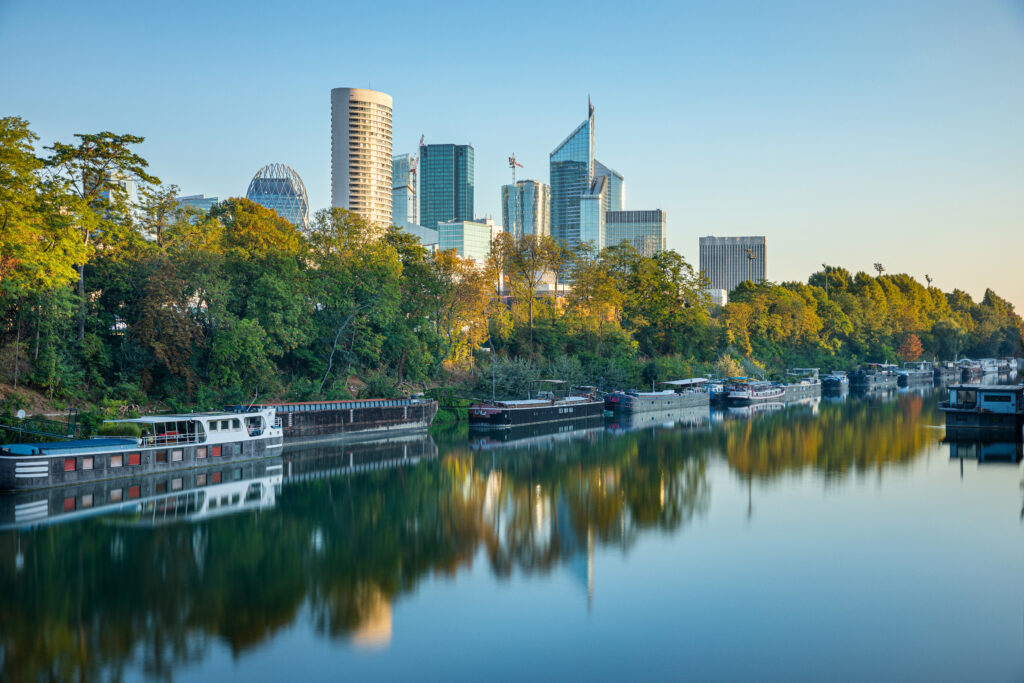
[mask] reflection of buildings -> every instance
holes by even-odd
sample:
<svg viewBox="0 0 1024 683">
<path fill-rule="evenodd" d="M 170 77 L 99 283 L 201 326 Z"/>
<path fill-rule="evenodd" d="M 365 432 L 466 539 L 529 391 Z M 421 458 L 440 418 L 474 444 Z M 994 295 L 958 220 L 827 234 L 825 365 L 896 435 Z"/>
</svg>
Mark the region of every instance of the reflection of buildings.
<svg viewBox="0 0 1024 683">
<path fill-rule="evenodd" d="M 351 641 L 353 645 L 361 649 L 380 649 L 385 648 L 389 645 L 392 638 L 392 607 L 388 598 L 376 586 L 369 586 L 367 595 L 362 598 L 370 603 L 364 606 L 361 623 L 351 632 Z"/>
</svg>

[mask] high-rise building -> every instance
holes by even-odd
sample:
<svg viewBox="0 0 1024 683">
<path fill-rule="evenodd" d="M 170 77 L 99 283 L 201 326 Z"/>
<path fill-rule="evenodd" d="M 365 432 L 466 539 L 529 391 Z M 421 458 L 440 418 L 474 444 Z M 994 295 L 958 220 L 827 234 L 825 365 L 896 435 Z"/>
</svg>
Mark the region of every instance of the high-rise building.
<svg viewBox="0 0 1024 683">
<path fill-rule="evenodd" d="M 208 197 L 202 194 L 179 196 L 177 199 L 178 204 L 183 207 L 189 207 L 201 210 L 207 212 L 211 209 L 213 205 L 219 203 L 219 198 L 216 196 Z"/>
<path fill-rule="evenodd" d="M 334 88 L 331 92 L 331 158 L 332 206 L 345 208 L 380 226 L 390 225 L 392 221 L 392 97 L 384 93 L 366 89 L 350 88 Z"/>
<path fill-rule="evenodd" d="M 660 209 L 650 210 L 609 211 L 606 215 L 606 236 L 607 246 L 617 246 L 625 240 L 644 256 L 650 257 L 665 250 L 666 246 L 666 213 Z"/>
<path fill-rule="evenodd" d="M 472 221 L 474 214 L 474 148 L 469 145 L 443 144 L 421 145 L 419 152 L 419 178 L 420 224 L 426 227 L 437 229 L 439 223 L 451 221 Z"/>
<path fill-rule="evenodd" d="M 534 180 L 522 180 L 513 185 L 502 185 L 502 218 L 505 231 L 518 238 L 524 235 L 533 235 L 542 236 L 551 234 L 550 209 L 550 186 Z"/>
<path fill-rule="evenodd" d="M 590 191 L 594 175 L 594 107 L 588 103 L 588 118 L 583 122 L 551 152 L 549 159 L 551 191 L 551 235 L 568 244 L 575 245 L 581 241 L 580 228 L 581 196 Z"/>
<path fill-rule="evenodd" d="M 272 163 L 260 169 L 253 178 L 246 193 L 246 198 L 268 208 L 275 210 L 281 216 L 296 225 L 307 230 L 309 226 L 309 204 L 306 189 L 299 175 L 292 169 L 284 164 Z"/>
<path fill-rule="evenodd" d="M 623 176 L 616 171 L 595 160 L 595 164 L 594 177 L 603 176 L 608 178 L 608 188 L 606 196 L 607 211 L 620 211 L 624 210 L 625 202 L 625 188 Z"/>
<path fill-rule="evenodd" d="M 416 159 L 410 153 L 392 156 L 392 221 L 395 225 L 418 224 L 417 185 Z"/>
<path fill-rule="evenodd" d="M 454 250 L 460 257 L 472 259 L 478 265 L 483 265 L 489 256 L 491 240 L 494 226 L 483 222 L 464 220 L 460 221 L 443 221 L 438 224 L 438 247 L 439 251 Z"/>
<path fill-rule="evenodd" d="M 598 252 L 606 247 L 606 225 L 608 182 L 607 176 L 599 176 L 594 178 L 588 191 L 582 194 L 579 199 L 579 222 L 578 243 L 588 243 Z"/>
<path fill-rule="evenodd" d="M 700 237 L 700 270 L 710 279 L 710 288 L 724 290 L 730 294 L 739 283 L 746 281 L 758 283 L 766 280 L 766 238 L 761 236 L 719 237 Z"/>
</svg>

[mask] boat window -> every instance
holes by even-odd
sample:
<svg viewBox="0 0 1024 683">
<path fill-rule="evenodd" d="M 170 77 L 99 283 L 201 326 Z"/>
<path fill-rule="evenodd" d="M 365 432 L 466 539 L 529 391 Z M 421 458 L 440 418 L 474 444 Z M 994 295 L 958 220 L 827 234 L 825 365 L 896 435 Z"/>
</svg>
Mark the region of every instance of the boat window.
<svg viewBox="0 0 1024 683">
<path fill-rule="evenodd" d="M 94 466 L 94 460 L 93 456 L 86 456 L 81 459 L 81 470 L 92 470 Z"/>
<path fill-rule="evenodd" d="M 63 508 L 63 512 L 70 512 L 75 510 L 75 505 L 76 499 L 72 496 L 64 499 Z"/>
<path fill-rule="evenodd" d="M 211 474 L 211 483 L 216 484 L 221 482 L 222 477 L 221 472 L 215 472 Z"/>
<path fill-rule="evenodd" d="M 207 447 L 198 447 L 196 453 L 196 459 L 205 459 L 207 456 Z"/>
<path fill-rule="evenodd" d="M 207 482 L 207 476 L 204 472 L 203 474 L 198 474 L 196 478 L 196 486 L 205 486 Z"/>
<path fill-rule="evenodd" d="M 237 469 L 233 471 L 233 473 L 232 480 L 237 481 L 241 480 L 243 475 L 242 468 L 237 468 Z"/>
<path fill-rule="evenodd" d="M 155 463 L 167 463 L 167 451 L 157 451 L 155 455 Z"/>
<path fill-rule="evenodd" d="M 122 489 L 118 488 L 110 491 L 109 497 L 111 502 L 120 502 L 123 497 L 123 493 Z"/>
<path fill-rule="evenodd" d="M 240 420 L 236 418 L 232 420 L 232 428 L 236 430 L 240 428 Z"/>
<path fill-rule="evenodd" d="M 1010 403 L 1012 398 L 1008 395 L 983 395 L 983 401 L 990 403 Z"/>
<path fill-rule="evenodd" d="M 129 499 L 140 498 L 140 485 L 129 486 L 128 495 Z"/>
<path fill-rule="evenodd" d="M 168 482 L 165 481 L 156 483 L 155 489 L 155 493 L 162 494 L 167 492 L 167 483 Z"/>
<path fill-rule="evenodd" d="M 220 423 L 220 429 L 222 430 L 226 430 L 230 429 L 230 420 L 221 420 Z"/>
<path fill-rule="evenodd" d="M 215 421 L 210 421 L 208 429 L 210 430 L 208 431 L 216 431 L 217 429 L 217 422 Z"/>
<path fill-rule="evenodd" d="M 64 471 L 67 472 L 76 470 L 76 458 L 66 458 L 64 462 Z"/>
<path fill-rule="evenodd" d="M 117 468 L 122 467 L 123 461 L 123 455 L 111 455 L 110 460 L 110 468 Z"/>
<path fill-rule="evenodd" d="M 141 453 L 129 453 L 129 465 L 139 465 L 141 461 Z"/>
<path fill-rule="evenodd" d="M 85 508 L 92 507 L 93 503 L 93 494 L 83 494 L 81 498 L 81 507 Z"/>
<path fill-rule="evenodd" d="M 174 491 L 181 490 L 183 485 L 183 478 L 174 478 L 171 482 L 171 490 Z"/>
<path fill-rule="evenodd" d="M 221 446 L 213 446 L 212 449 L 212 457 L 220 457 L 222 451 Z"/>
<path fill-rule="evenodd" d="M 183 457 L 183 449 L 176 449 L 171 452 L 171 460 L 176 462 L 178 461 L 182 461 Z"/>
</svg>

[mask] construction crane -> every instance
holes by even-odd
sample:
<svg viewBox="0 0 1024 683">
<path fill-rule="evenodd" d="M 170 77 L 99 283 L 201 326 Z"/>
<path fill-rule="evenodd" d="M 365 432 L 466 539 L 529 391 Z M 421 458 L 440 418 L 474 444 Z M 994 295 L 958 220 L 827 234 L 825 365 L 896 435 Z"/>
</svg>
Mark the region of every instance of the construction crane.
<svg viewBox="0 0 1024 683">
<path fill-rule="evenodd" d="M 512 173 L 512 183 L 511 190 L 513 197 L 513 204 L 511 220 L 512 226 L 505 226 L 505 230 L 512 228 L 511 232 L 514 236 L 525 227 L 520 223 L 518 209 L 518 190 L 516 186 L 516 167 L 523 168 L 523 165 L 517 161 L 514 152 L 508 159 L 508 163 Z"/>
<path fill-rule="evenodd" d="M 516 167 L 523 168 L 523 165 L 517 161 L 514 152 L 508 159 L 509 166 L 512 171 L 512 184 L 515 185 L 516 181 Z"/>
</svg>

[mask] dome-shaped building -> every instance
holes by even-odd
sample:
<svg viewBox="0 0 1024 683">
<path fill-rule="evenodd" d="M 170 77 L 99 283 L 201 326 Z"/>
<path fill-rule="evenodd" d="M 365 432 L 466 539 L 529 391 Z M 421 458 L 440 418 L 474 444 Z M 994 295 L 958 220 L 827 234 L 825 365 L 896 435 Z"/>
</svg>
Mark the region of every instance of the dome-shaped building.
<svg viewBox="0 0 1024 683">
<path fill-rule="evenodd" d="M 291 168 L 283 164 L 273 163 L 260 169 L 253 178 L 246 193 L 246 198 L 261 205 L 274 210 L 285 219 L 304 229 L 309 228 L 309 204 L 306 189 L 299 175 Z"/>
</svg>

